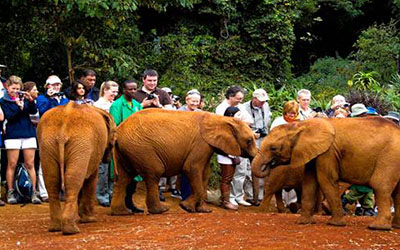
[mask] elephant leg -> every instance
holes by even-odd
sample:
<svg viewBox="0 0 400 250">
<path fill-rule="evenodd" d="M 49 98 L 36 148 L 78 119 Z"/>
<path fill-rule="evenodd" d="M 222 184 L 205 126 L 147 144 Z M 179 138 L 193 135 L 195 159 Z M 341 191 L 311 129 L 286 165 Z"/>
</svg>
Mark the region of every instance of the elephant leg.
<svg viewBox="0 0 400 250">
<path fill-rule="evenodd" d="M 269 208 L 272 196 L 275 193 L 271 192 L 271 188 L 269 183 L 266 179 L 264 182 L 264 194 L 263 199 L 260 204 L 259 210 L 262 212 L 269 212 Z"/>
<path fill-rule="evenodd" d="M 154 214 L 160 214 L 165 212 L 169 210 L 169 208 L 167 207 L 162 205 L 159 199 L 159 189 L 158 185 L 159 181 L 160 178 L 154 175 L 145 175 L 144 178 L 146 185 L 147 192 L 146 193 L 146 203 L 149 213 Z"/>
<path fill-rule="evenodd" d="M 280 191 L 275 192 L 275 196 L 277 209 L 279 213 L 283 213 L 287 212 L 287 210 L 284 204 L 282 194 L 282 190 L 278 190 Z"/>
<path fill-rule="evenodd" d="M 58 163 L 54 161 L 52 157 L 42 154 L 43 156 L 41 164 L 42 164 L 43 175 L 48 194 L 49 201 L 50 215 L 50 225 L 47 231 L 54 232 L 61 231 L 62 217 L 62 211 L 59 197 L 61 189 L 60 171 L 58 167 Z"/>
<path fill-rule="evenodd" d="M 334 169 L 335 166 L 328 166 L 325 164 L 323 170 L 318 169 L 318 181 L 320 184 L 321 189 L 325 195 L 331 210 L 332 218 L 326 222 L 330 225 L 339 226 L 345 226 L 346 224 L 345 220 L 344 220 L 342 208 L 341 201 L 338 191 L 338 185 L 337 178 L 329 171 L 327 171 L 327 167 L 328 168 Z M 315 205 L 317 200 L 319 190 L 316 190 L 316 197 L 315 202 L 313 208 L 313 213 L 315 210 Z"/>
<path fill-rule="evenodd" d="M 312 216 L 312 212 L 315 204 L 315 200 L 316 192 L 318 185 L 316 177 L 315 168 L 315 167 L 312 163 L 310 166 L 306 166 L 304 176 L 302 190 L 302 207 L 301 216 L 298 218 L 297 223 L 300 224 L 310 224 L 315 223 L 315 221 Z"/>
<path fill-rule="evenodd" d="M 66 166 L 65 177 L 66 200 L 62 218 L 62 234 L 74 234 L 80 231 L 76 224 L 76 219 L 78 215 L 78 199 L 79 193 L 81 189 L 85 179 L 85 174 L 81 172 L 83 169 L 87 169 L 88 164 L 84 164 L 84 162 L 80 162 L 80 164 L 70 164 Z"/>
<path fill-rule="evenodd" d="M 111 215 L 131 215 L 134 214 L 130 212 L 127 208 L 125 204 L 126 188 L 127 186 L 130 182 L 132 178 L 125 170 L 126 169 L 122 166 L 118 168 L 118 175 L 113 185 L 113 194 L 110 207 L 111 207 Z M 117 165 L 119 161 L 117 159 Z"/>
<path fill-rule="evenodd" d="M 207 198 L 207 192 L 208 182 L 211 171 L 210 165 L 208 164 L 207 164 L 204 169 L 203 172 L 203 177 L 202 181 L 203 189 L 203 194 L 201 199 L 197 205 L 196 206 L 196 212 L 203 213 L 209 213 L 213 211 L 209 208 L 207 208 L 205 202 Z"/>
<path fill-rule="evenodd" d="M 98 177 L 98 171 L 97 171 L 93 174 L 87 179 L 85 181 L 82 188 L 82 194 L 79 201 L 79 212 L 80 218 L 79 222 L 81 223 L 85 223 L 96 222 L 97 220 L 94 213 L 95 200 L 96 190 L 96 185 Z"/>
<path fill-rule="evenodd" d="M 391 197 L 393 193 L 399 190 L 398 183 L 399 179 L 399 175 L 392 174 L 391 176 L 388 172 L 384 170 L 386 167 L 391 166 L 391 169 L 396 169 L 398 166 L 392 166 L 393 163 L 387 161 L 386 159 L 392 159 L 393 162 L 393 158 L 385 157 L 385 159 L 379 161 L 375 169 L 377 169 L 372 176 L 370 180 L 370 185 L 374 191 L 375 195 L 376 204 L 378 207 L 378 213 L 376 218 L 373 223 L 368 226 L 369 229 L 380 230 L 390 230 L 392 225 L 392 217 L 390 209 L 391 203 Z M 399 161 L 395 160 L 396 164 Z"/>
<path fill-rule="evenodd" d="M 260 204 L 258 200 L 259 195 L 260 191 L 260 179 L 256 177 L 254 173 L 252 171 L 251 175 L 252 179 L 253 195 L 253 205 L 258 206 Z"/>
<path fill-rule="evenodd" d="M 192 190 L 192 194 L 184 201 L 180 202 L 180 207 L 188 212 L 196 212 L 196 205 L 201 201 L 204 196 L 203 192 L 204 192 L 202 177 L 203 175 L 203 171 L 202 167 L 197 164 L 193 164 L 189 167 L 185 167 L 184 170 L 185 173 L 188 178 Z"/>
<path fill-rule="evenodd" d="M 393 198 L 395 211 L 394 216 L 392 223 L 392 227 L 395 228 L 400 229 L 400 182 L 399 182 L 396 187 L 393 193 Z"/>
</svg>

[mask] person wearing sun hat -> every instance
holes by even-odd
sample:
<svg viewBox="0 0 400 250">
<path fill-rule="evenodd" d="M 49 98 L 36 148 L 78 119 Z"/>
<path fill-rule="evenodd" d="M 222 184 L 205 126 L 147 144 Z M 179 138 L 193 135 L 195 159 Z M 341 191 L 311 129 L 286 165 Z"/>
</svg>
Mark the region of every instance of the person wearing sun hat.
<svg viewBox="0 0 400 250">
<path fill-rule="evenodd" d="M 61 105 L 67 104 L 70 100 L 64 96 L 60 91 L 62 87 L 62 82 L 60 78 L 56 75 L 52 75 L 48 77 L 44 86 L 46 93 L 43 95 L 39 95 L 37 99 L 37 104 L 39 112 L 40 117 L 48 110 L 56 106 Z"/>
<path fill-rule="evenodd" d="M 395 111 L 389 111 L 387 115 L 385 116 L 383 116 L 383 117 L 392 121 L 397 125 L 399 125 L 400 117 L 399 113 Z"/>
</svg>

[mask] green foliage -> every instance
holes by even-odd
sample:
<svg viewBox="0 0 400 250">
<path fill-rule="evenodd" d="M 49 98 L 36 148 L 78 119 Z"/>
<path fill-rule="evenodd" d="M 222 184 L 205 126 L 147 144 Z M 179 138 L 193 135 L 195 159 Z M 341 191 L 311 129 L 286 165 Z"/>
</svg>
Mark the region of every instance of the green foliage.
<svg viewBox="0 0 400 250">
<path fill-rule="evenodd" d="M 328 86 L 340 89 L 346 87 L 347 81 L 360 69 L 360 65 L 356 62 L 351 60 L 345 59 L 339 57 L 335 58 L 330 57 L 326 57 L 317 60 L 310 68 L 309 72 L 297 78 L 297 81 L 301 82 L 306 85 L 312 85 L 316 84 L 319 88 Z"/>
<path fill-rule="evenodd" d="M 400 48 L 400 39 L 398 30 L 396 28 L 396 22 L 390 22 L 389 24 L 375 25 L 363 31 L 354 46 L 357 50 L 353 57 L 363 65 L 363 71 L 369 72 L 370 71 L 375 71 L 379 74 L 378 81 L 387 84 L 391 79 L 392 74 L 396 72 L 399 58 Z"/>
</svg>

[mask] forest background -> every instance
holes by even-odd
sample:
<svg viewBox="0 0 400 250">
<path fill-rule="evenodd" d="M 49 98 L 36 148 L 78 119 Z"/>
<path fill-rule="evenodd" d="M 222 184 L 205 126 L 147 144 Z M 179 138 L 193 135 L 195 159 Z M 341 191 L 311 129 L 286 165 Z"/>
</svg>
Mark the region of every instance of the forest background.
<svg viewBox="0 0 400 250">
<path fill-rule="evenodd" d="M 390 110 L 400 110 L 400 38 L 399 34 L 400 0 L 192 0 L 1 0 L 0 5 L 0 64 L 8 65 L 2 76 L 19 75 L 26 81 L 35 81 L 41 91 L 45 81 L 49 75 L 56 74 L 64 81 L 64 88 L 87 68 L 93 68 L 98 74 L 97 86 L 105 80 L 114 80 L 120 83 L 125 80 L 134 78 L 139 80 L 145 68 L 154 68 L 160 73 L 159 86 L 169 86 L 176 95 L 183 96 L 189 89 L 197 88 L 205 95 L 206 109 L 212 111 L 223 98 L 223 94 L 228 86 L 240 85 L 247 90 L 246 100 L 250 99 L 252 91 L 258 88 L 265 88 L 270 98 L 269 103 L 275 116 L 280 114 L 284 102 L 296 98 L 296 92 L 303 87 L 312 90 L 312 107 L 328 108 L 331 98 L 337 94 L 343 94 L 352 104 L 360 102 L 377 109 L 380 114 L 385 114 Z"/>
<path fill-rule="evenodd" d="M 169 86 L 176 95 L 183 96 L 188 89 L 197 88 L 206 96 L 207 110 L 212 110 L 220 101 L 226 88 L 232 85 L 240 85 L 248 90 L 247 100 L 255 88 L 265 88 L 270 96 L 270 104 L 275 115 L 279 113 L 284 102 L 294 98 L 297 90 L 308 87 L 313 93 L 312 106 L 327 108 L 330 100 L 335 94 L 342 93 L 353 102 L 363 102 L 378 109 L 380 113 L 400 109 L 400 92 L 399 59 L 400 47 L 399 26 L 400 0 L 250 0 L 244 1 L 234 0 L 6 0 L 0 1 L 0 30 L 1 34 L 0 53 L 0 64 L 5 64 L 9 67 L 3 75 L 20 75 L 24 81 L 33 80 L 41 87 L 48 75 L 58 74 L 67 86 L 83 69 L 92 68 L 98 72 L 97 86 L 103 81 L 111 79 L 120 82 L 133 78 L 140 79 L 144 68 L 155 68 L 160 74 L 159 86 Z"/>
</svg>

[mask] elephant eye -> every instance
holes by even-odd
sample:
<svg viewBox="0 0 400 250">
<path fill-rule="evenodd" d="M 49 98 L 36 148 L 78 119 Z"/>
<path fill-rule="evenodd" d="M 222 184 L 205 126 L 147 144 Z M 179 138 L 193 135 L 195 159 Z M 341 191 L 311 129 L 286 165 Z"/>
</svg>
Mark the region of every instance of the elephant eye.
<svg viewBox="0 0 400 250">
<path fill-rule="evenodd" d="M 273 145 L 270 146 L 270 151 L 276 151 L 277 149 L 277 147 Z"/>
</svg>

